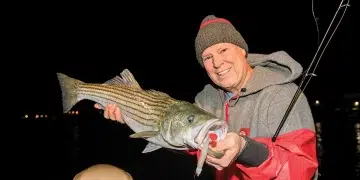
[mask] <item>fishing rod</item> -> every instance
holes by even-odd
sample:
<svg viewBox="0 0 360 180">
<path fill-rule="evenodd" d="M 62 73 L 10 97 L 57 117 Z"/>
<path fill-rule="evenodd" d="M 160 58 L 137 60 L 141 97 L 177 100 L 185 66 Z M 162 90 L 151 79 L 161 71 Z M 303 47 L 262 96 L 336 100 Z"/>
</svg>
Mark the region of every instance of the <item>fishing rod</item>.
<svg viewBox="0 0 360 180">
<path fill-rule="evenodd" d="M 309 66 L 305 72 L 303 73 L 303 77 L 299 85 L 295 94 L 292 99 L 292 100 L 283 117 L 273 137 L 272 138 L 272 142 L 275 142 L 277 137 L 279 134 L 286 120 L 299 97 L 305 89 L 312 77 L 312 76 L 316 76 L 315 71 L 326 48 L 342 20 L 348 7 L 350 6 L 349 1 L 350 3 L 350 0 L 346 0 L 348 1 L 344 4 L 343 5 L 344 0 L 342 0 L 339 6 L 338 7 L 336 12 L 323 38 L 322 39 L 321 43 L 318 47 L 316 52 Z M 345 9 L 341 16 L 341 17 L 335 28 L 322 51 L 319 58 L 316 61 L 316 62 L 315 66 L 311 72 L 310 71 L 321 48 L 324 42 L 327 37 L 329 31 L 332 26 L 332 25 L 338 14 L 339 10 L 344 7 L 345 7 Z M 315 17 L 313 9 L 313 4 L 312 6 L 312 10 L 315 21 L 317 26 L 317 21 Z M 309 77 L 304 87 L 302 87 L 305 82 L 305 78 Z M 317 32 L 319 33 L 318 28 L 317 28 Z M 318 35 L 318 40 L 319 38 L 319 34 Z"/>
</svg>

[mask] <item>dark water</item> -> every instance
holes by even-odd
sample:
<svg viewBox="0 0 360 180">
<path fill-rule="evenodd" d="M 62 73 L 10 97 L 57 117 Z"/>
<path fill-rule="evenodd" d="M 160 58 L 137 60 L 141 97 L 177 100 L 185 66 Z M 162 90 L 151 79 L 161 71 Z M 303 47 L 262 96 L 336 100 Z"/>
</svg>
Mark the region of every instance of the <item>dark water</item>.
<svg viewBox="0 0 360 180">
<path fill-rule="evenodd" d="M 196 167 L 196 161 L 195 157 L 165 150 L 161 150 L 147 154 L 140 153 L 146 145 L 146 141 L 139 139 L 131 139 L 127 137 L 133 132 L 124 125 L 104 119 L 96 110 L 81 114 L 81 107 L 79 115 L 64 115 L 50 116 L 47 118 L 34 119 L 32 114 L 31 118 L 20 120 L 21 126 L 17 128 L 14 134 L 18 135 L 16 142 L 17 153 L 13 158 L 18 160 L 16 168 L 21 170 L 20 175 L 24 175 L 28 178 L 45 179 L 71 179 L 75 174 L 88 167 L 95 164 L 104 163 L 115 165 L 131 173 L 135 180 L 148 179 L 193 179 L 193 174 Z M 320 179 L 356 179 L 356 164 L 359 164 L 359 158 L 356 157 L 356 150 L 355 127 L 356 120 L 352 120 L 348 113 L 334 111 L 334 113 L 318 117 L 315 111 L 313 116 L 327 120 L 322 123 L 322 132 L 321 130 L 323 154 L 321 156 Z M 211 168 L 205 165 L 203 173 L 199 179 L 214 179 Z"/>
</svg>

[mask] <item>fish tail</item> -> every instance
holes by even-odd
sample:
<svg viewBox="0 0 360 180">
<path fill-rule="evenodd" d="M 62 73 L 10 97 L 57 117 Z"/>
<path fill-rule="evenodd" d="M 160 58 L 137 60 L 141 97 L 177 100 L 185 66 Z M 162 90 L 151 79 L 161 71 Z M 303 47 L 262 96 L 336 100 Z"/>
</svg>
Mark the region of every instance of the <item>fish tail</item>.
<svg viewBox="0 0 360 180">
<path fill-rule="evenodd" d="M 62 94 L 62 98 L 63 112 L 65 113 L 71 110 L 72 107 L 79 101 L 77 91 L 79 84 L 82 84 L 83 82 L 79 80 L 72 78 L 66 75 L 61 73 L 57 73 L 57 78 L 58 78 Z"/>
</svg>

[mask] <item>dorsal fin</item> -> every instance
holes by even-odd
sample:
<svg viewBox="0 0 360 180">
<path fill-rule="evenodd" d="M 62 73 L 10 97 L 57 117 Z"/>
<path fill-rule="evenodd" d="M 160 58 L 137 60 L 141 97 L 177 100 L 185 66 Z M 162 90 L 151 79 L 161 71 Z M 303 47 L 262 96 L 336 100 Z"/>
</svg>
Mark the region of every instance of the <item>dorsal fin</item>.
<svg viewBox="0 0 360 180">
<path fill-rule="evenodd" d="M 123 70 L 121 74 L 122 78 L 126 81 L 126 83 L 134 87 L 138 87 L 136 88 L 141 89 L 141 86 L 140 86 L 135 78 L 131 72 L 127 69 L 126 69 L 124 70 Z"/>
<path fill-rule="evenodd" d="M 123 84 L 121 85 L 125 84 L 121 78 L 122 77 L 116 76 L 115 77 L 103 83 L 104 84 Z"/>
<path fill-rule="evenodd" d="M 139 89 L 142 89 L 138 82 L 136 80 L 131 72 L 127 69 L 125 69 L 119 74 L 121 74 L 121 78 L 120 76 L 116 76 L 113 78 L 103 83 L 106 84 L 117 84 L 124 85 L 132 87 Z"/>
</svg>

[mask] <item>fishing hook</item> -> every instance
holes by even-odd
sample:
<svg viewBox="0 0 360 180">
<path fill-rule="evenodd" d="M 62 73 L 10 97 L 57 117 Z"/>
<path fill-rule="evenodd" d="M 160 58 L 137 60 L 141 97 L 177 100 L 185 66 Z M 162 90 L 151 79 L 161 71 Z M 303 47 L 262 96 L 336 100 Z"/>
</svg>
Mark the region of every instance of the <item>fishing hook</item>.
<svg viewBox="0 0 360 180">
<path fill-rule="evenodd" d="M 312 76 L 316 76 L 315 71 L 326 48 L 342 20 L 348 7 L 350 6 L 349 2 L 351 0 L 347 0 L 347 4 L 343 4 L 344 0 L 342 0 L 326 32 L 323 38 L 322 39 L 321 43 L 318 47 L 316 52 L 309 66 L 306 70 L 301 81 L 295 94 L 292 99 L 292 100 L 283 117 L 273 137 L 272 138 L 272 142 L 275 142 L 278 135 L 281 130 L 281 129 L 290 113 L 290 112 L 301 94 L 305 89 L 312 77 Z M 320 57 L 317 59 L 316 64 L 313 70 L 309 73 L 310 69 L 311 69 L 316 57 L 317 57 L 318 53 L 324 42 L 327 37 L 329 31 L 339 11 L 339 10 L 344 7 L 345 7 L 345 9 L 340 19 L 330 37 L 326 43 L 325 46 L 320 54 Z M 304 86 L 302 90 L 302 87 L 305 82 L 306 77 L 310 77 L 309 78 L 306 82 L 305 86 Z M 314 11 L 312 10 L 314 18 L 315 18 L 316 25 L 317 27 L 317 21 L 314 14 Z M 318 31 L 318 26 L 317 29 Z"/>
</svg>

